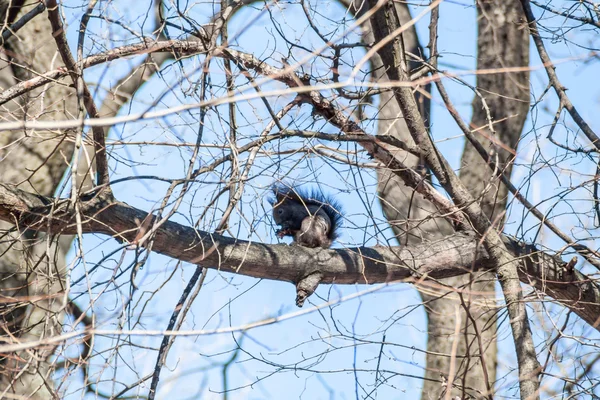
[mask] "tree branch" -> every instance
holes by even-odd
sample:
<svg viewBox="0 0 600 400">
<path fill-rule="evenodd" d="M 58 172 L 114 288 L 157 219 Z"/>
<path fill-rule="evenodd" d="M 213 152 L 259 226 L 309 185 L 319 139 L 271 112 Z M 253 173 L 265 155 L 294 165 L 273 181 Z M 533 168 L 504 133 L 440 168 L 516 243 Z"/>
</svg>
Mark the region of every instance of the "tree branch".
<svg viewBox="0 0 600 400">
<path fill-rule="evenodd" d="M 318 271 L 322 276 L 321 283 L 352 284 L 372 284 L 403 280 L 414 282 L 426 279 L 439 279 L 494 268 L 495 262 L 479 244 L 474 235 L 458 234 L 433 242 L 415 246 L 373 247 L 321 250 L 278 244 L 255 243 L 197 230 L 168 220 L 156 230 L 152 250 L 172 258 L 214 269 L 259 278 L 293 282 Z M 534 246 L 522 244 L 505 236 L 502 241 L 519 263 L 519 279 L 565 305 L 597 330 L 600 320 L 600 287 L 595 281 L 572 268 L 558 258 L 538 250 Z M 58 200 L 26 192 L 9 185 L 0 184 L 0 220 L 17 224 L 22 231 L 29 229 L 57 234 L 72 234 L 76 231 L 75 212 L 68 199 Z M 152 225 L 154 216 L 121 202 L 108 200 L 107 196 L 99 195 L 81 201 L 82 229 L 84 233 L 100 233 L 108 235 L 121 242 L 134 242 L 144 228 Z"/>
<path fill-rule="evenodd" d="M 67 70 L 77 88 L 78 95 L 82 96 L 82 100 L 86 110 L 90 118 L 98 118 L 99 116 L 97 108 L 87 85 L 84 81 L 82 73 L 83 69 L 75 60 L 69 48 L 56 0 L 47 0 L 48 13 L 48 17 L 52 27 L 54 36 L 59 52 Z M 105 131 L 100 127 L 92 127 L 95 152 L 95 158 L 97 170 L 97 180 L 99 185 L 104 185 L 104 190 L 110 191 L 109 182 L 108 160 L 107 158 L 105 140 Z M 81 120 L 83 120 L 83 114 Z"/>
<path fill-rule="evenodd" d="M 566 89 L 560 82 L 556 73 L 555 68 L 546 50 L 542 39 L 539 32 L 535 18 L 531 9 L 529 0 L 521 0 L 522 7 L 529 26 L 529 30 L 547 74 L 551 85 L 554 89 L 559 98 L 561 103 L 571 116 L 573 120 L 580 128 L 596 149 L 600 150 L 600 139 L 579 113 L 570 100 L 566 93 Z"/>
</svg>

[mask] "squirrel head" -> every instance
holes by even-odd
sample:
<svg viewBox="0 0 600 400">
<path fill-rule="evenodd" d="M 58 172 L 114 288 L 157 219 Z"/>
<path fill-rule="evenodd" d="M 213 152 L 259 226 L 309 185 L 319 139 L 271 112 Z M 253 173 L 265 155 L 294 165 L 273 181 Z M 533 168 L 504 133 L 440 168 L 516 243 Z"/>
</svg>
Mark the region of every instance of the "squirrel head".
<svg viewBox="0 0 600 400">
<path fill-rule="evenodd" d="M 293 194 L 293 189 L 287 188 L 280 186 L 273 185 L 272 190 L 272 195 L 269 199 L 269 201 L 273 207 L 273 217 L 275 224 L 281 226 L 281 230 L 278 233 L 280 237 L 287 235 L 293 235 L 295 231 L 299 230 L 302 219 L 307 215 L 307 211 L 303 210 L 304 206 L 301 198 Z"/>
</svg>

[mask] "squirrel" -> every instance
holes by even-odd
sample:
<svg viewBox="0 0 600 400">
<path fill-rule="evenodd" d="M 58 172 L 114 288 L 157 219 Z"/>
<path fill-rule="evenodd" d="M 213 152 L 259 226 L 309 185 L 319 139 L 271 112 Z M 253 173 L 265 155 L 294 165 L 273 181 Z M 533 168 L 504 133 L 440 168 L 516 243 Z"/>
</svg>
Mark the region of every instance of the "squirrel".
<svg viewBox="0 0 600 400">
<path fill-rule="evenodd" d="M 342 211 L 339 203 L 332 197 L 313 190 L 308 191 L 292 186 L 286 186 L 275 184 L 272 188 L 273 198 L 269 200 L 273 207 L 273 216 L 275 223 L 282 228 L 276 231 L 278 237 L 290 236 L 294 238 L 294 243 L 305 247 L 314 248 L 319 247 L 328 249 L 339 236 L 339 232 L 342 222 Z"/>
</svg>

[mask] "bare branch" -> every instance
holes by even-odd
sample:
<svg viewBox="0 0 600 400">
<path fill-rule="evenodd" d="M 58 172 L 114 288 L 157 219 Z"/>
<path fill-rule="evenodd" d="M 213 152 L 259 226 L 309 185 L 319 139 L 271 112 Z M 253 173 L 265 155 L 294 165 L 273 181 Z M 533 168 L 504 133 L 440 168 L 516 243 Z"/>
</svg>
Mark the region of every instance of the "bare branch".
<svg viewBox="0 0 600 400">
<path fill-rule="evenodd" d="M 569 98 L 566 93 L 566 89 L 559 80 L 555 70 L 555 67 L 546 50 L 542 39 L 539 32 L 535 18 L 531 9 L 529 0 L 521 0 L 523 11 L 528 23 L 531 36 L 536 46 L 538 53 L 547 73 L 550 83 L 557 94 L 563 107 L 568 111 L 574 121 L 583 132 L 591 143 L 596 149 L 600 150 L 600 139 L 579 113 Z"/>
<path fill-rule="evenodd" d="M 318 250 L 295 246 L 254 243 L 197 230 L 168 220 L 156 230 L 152 251 L 180 260 L 227 272 L 237 273 L 258 278 L 295 282 L 300 278 L 318 272 L 322 274 L 322 283 L 350 284 L 359 283 L 375 284 L 403 280 L 439 279 L 481 270 L 489 270 L 495 267 L 496 261 L 480 248 L 474 235 L 457 234 L 432 243 L 414 246 L 379 247 Z M 529 245 L 524 245 L 505 236 L 502 240 L 519 262 L 519 279 L 561 302 L 596 329 L 600 330 L 600 287 L 590 278 L 574 270 L 566 270 L 566 263 Z M 76 231 L 74 212 L 68 200 L 57 201 L 0 183 L 0 220 L 18 224 L 20 228 L 59 234 L 72 234 Z M 100 195 L 82 202 L 83 233 L 100 233 L 108 235 L 121 242 L 134 242 L 145 220 L 152 217 L 147 213 L 121 202 L 113 202 Z"/>
<path fill-rule="evenodd" d="M 78 90 L 78 92 L 83 98 L 83 102 L 90 118 L 98 118 L 99 116 L 95 103 L 89 89 L 83 80 L 82 72 L 83 68 L 78 65 L 73 57 L 69 48 L 56 0 L 47 0 L 48 13 L 48 17 L 53 29 L 53 35 L 56 41 L 57 46 L 67 70 Z M 94 141 L 96 168 L 97 166 L 98 184 L 104 186 L 104 190 L 110 191 L 108 184 L 110 179 L 108 169 L 108 161 L 106 153 L 105 136 L 104 130 L 100 127 L 92 127 Z"/>
</svg>

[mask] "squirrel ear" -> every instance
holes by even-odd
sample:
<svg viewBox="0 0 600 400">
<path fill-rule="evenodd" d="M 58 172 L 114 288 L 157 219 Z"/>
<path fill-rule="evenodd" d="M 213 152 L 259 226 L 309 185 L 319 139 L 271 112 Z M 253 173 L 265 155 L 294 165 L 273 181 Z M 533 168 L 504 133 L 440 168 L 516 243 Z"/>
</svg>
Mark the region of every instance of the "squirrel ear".
<svg viewBox="0 0 600 400">
<path fill-rule="evenodd" d="M 276 203 L 280 204 L 282 203 L 289 198 L 288 193 L 282 188 L 274 185 L 273 190 L 273 194 L 275 198 Z"/>
<path fill-rule="evenodd" d="M 280 189 L 275 185 L 274 184 L 271 188 L 271 193 L 268 197 L 268 200 L 271 205 L 281 204 L 282 201 L 284 197 L 283 196 Z"/>
<path fill-rule="evenodd" d="M 285 197 L 282 193 L 278 192 L 276 192 L 275 195 L 275 200 L 274 204 L 280 205 L 284 202 L 285 198 Z"/>
</svg>

